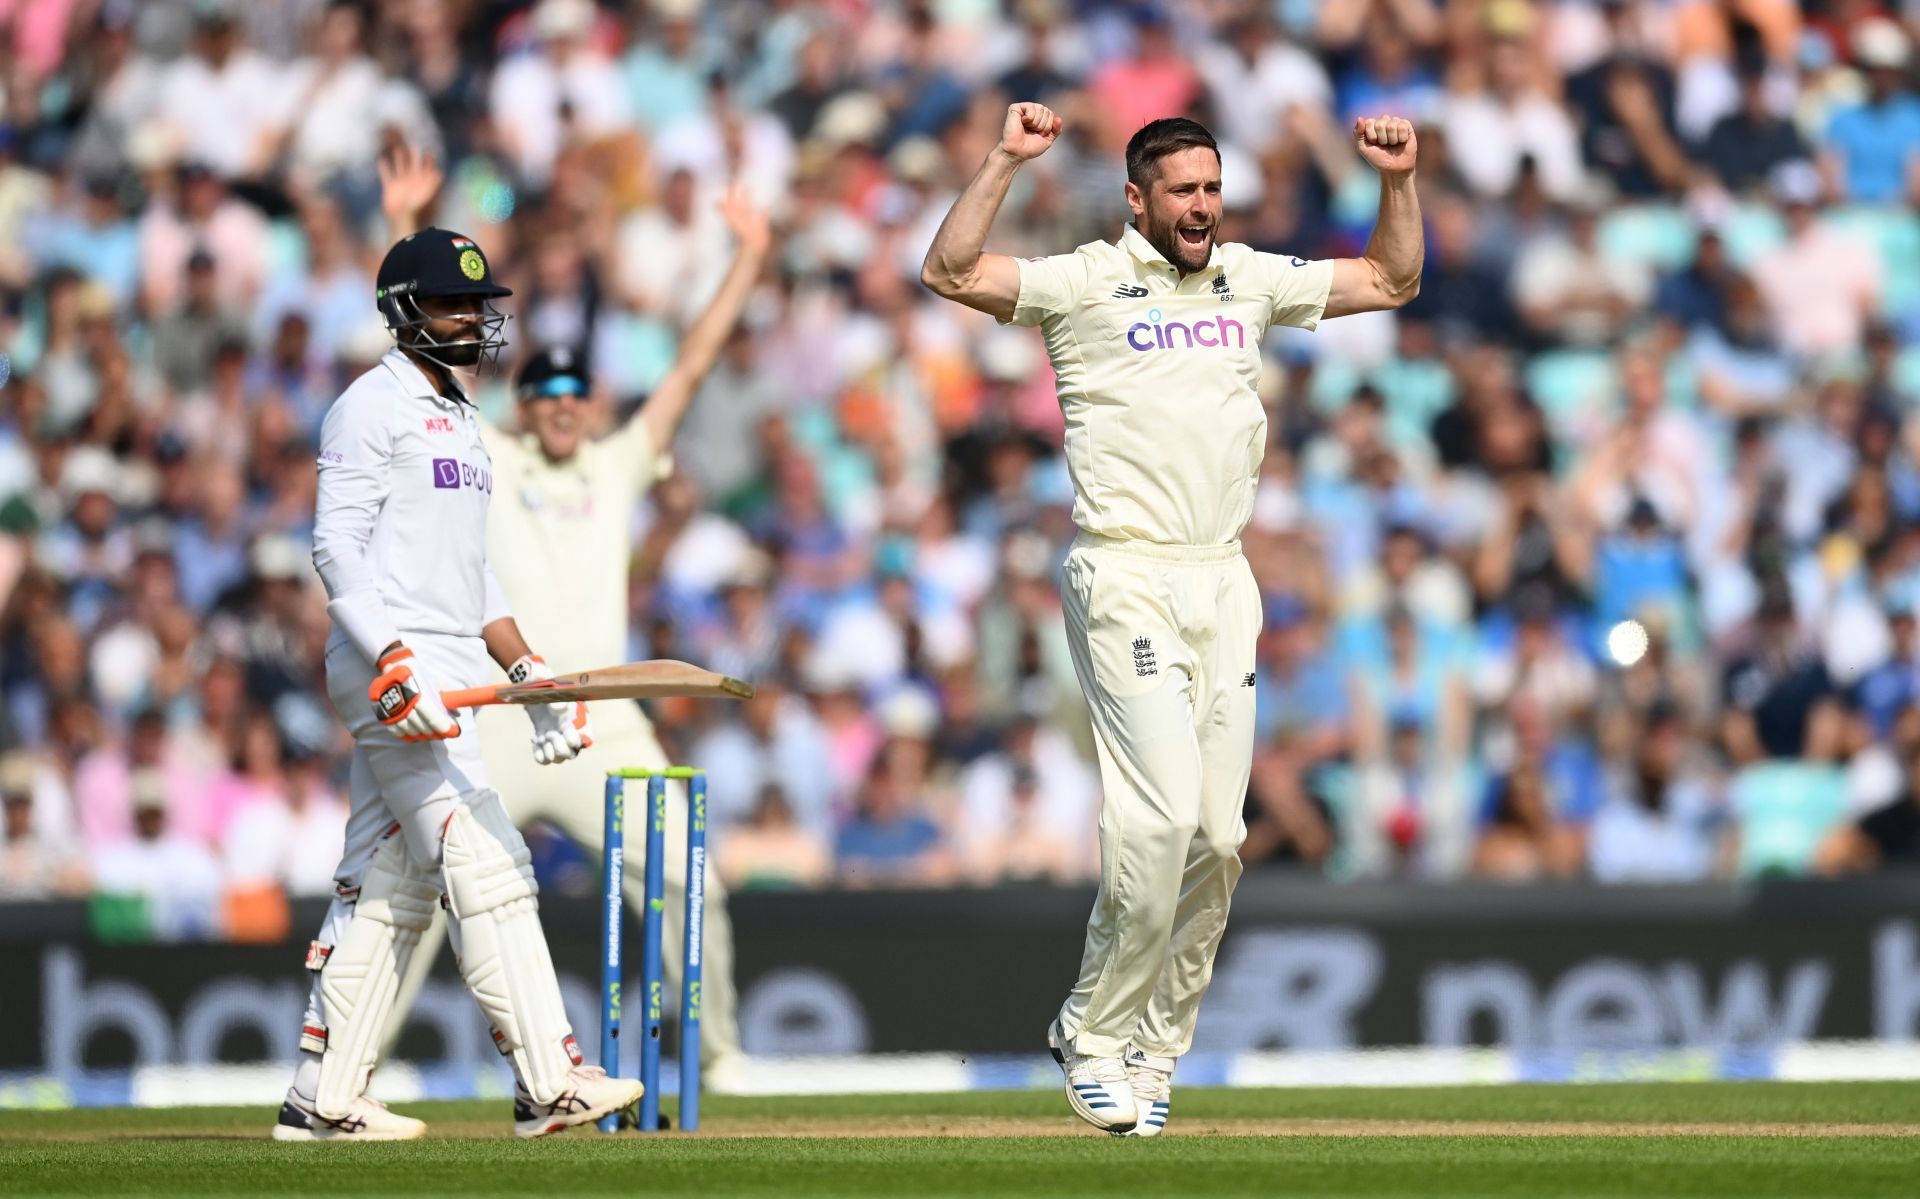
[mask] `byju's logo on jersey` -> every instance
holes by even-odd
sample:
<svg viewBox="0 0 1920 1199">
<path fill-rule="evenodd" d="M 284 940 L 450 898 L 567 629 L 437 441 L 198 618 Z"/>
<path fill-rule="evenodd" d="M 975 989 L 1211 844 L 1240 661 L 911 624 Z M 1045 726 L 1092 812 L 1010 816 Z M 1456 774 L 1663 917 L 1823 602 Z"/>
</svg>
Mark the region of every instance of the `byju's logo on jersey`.
<svg viewBox="0 0 1920 1199">
<path fill-rule="evenodd" d="M 1130 325 L 1125 334 L 1127 342 L 1134 350 L 1144 352 L 1160 350 L 1237 348 L 1244 349 L 1247 343 L 1246 329 L 1242 323 L 1222 315 L 1190 322 L 1164 320 L 1162 310 L 1156 306 L 1148 311 L 1147 320 Z"/>
<path fill-rule="evenodd" d="M 448 489 L 457 490 L 463 487 L 478 490 L 491 495 L 491 469 L 475 467 L 451 458 L 434 458 L 432 462 L 435 489 Z"/>
</svg>

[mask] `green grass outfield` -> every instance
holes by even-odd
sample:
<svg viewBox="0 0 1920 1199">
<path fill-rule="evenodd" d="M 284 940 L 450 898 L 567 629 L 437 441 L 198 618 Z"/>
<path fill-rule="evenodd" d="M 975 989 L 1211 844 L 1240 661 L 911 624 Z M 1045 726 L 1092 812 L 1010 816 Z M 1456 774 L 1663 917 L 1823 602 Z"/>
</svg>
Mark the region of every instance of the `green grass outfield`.
<svg viewBox="0 0 1920 1199">
<path fill-rule="evenodd" d="M 1177 1089 L 1170 1132 L 1156 1140 L 1114 1139 L 1078 1125 L 1056 1092 L 708 1099 L 701 1134 L 603 1136 L 583 1130 L 531 1144 L 511 1140 L 505 1103 L 396 1104 L 433 1124 L 427 1141 L 381 1145 L 281 1145 L 264 1138 L 275 1112 L 266 1108 L 0 1112 L 0 1195 L 86 1195 L 538 1196 L 915 1196 L 1289 1196 L 1909 1196 L 1920 1194 L 1920 1084 L 1655 1083 L 1455 1088 L 1228 1090 Z"/>
</svg>

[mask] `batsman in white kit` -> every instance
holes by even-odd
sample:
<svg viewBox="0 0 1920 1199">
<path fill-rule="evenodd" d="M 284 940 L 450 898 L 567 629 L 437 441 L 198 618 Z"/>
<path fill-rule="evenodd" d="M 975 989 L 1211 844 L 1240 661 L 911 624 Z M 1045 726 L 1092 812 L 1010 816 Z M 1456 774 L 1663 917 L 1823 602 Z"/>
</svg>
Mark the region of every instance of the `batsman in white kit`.
<svg viewBox="0 0 1920 1199">
<path fill-rule="evenodd" d="M 628 658 L 628 581 L 632 555 L 632 516 L 636 503 L 670 470 L 669 448 L 684 415 L 737 322 L 772 246 L 768 218 L 736 187 L 718 205 L 738 249 L 714 296 L 684 334 L 673 364 L 637 410 L 601 437 L 591 436 L 595 400 L 586 352 L 572 347 L 541 348 L 522 365 L 515 381 L 521 432 L 506 432 L 482 418 L 479 430 L 492 461 L 498 494 L 489 514 L 488 549 L 511 609 L 557 671 L 590 669 Z M 623 767 L 662 769 L 672 764 L 642 708 L 629 700 L 596 706 L 591 749 L 555 768 L 529 762 L 500 731 L 520 717 L 506 708 L 481 709 L 478 718 L 488 768 L 518 819 L 548 818 L 588 852 L 603 853 L 604 775 Z M 733 939 L 724 889 L 709 867 L 704 880 L 702 1082 L 708 1090 L 731 1091 L 744 1081 L 733 973 Z M 395 235 L 419 228 L 441 181 L 432 157 L 402 148 L 382 163 L 383 203 Z M 678 994 L 686 876 L 685 854 L 665 855 L 665 958 L 670 994 Z M 437 924 L 428 930 L 402 985 L 400 1015 L 420 990 L 439 948 Z M 666 844 L 684 844 L 687 807 L 683 782 L 670 784 Z M 627 893 L 644 896 L 644 839 L 626 852 Z"/>
<path fill-rule="evenodd" d="M 1022 260 L 981 251 L 1019 165 L 1044 153 L 1060 134 L 1062 119 L 1038 103 L 1011 105 L 1000 141 L 947 215 L 924 261 L 922 281 L 937 293 L 1011 323 L 1040 327 L 1057 377 L 1078 534 L 1063 567 L 1063 605 L 1078 677 L 1091 711 L 1104 790 L 1099 826 L 1103 870 L 1078 979 L 1046 1035 L 1075 1113 L 1113 1134 L 1155 1136 L 1166 1126 L 1174 1064 L 1189 1048 L 1241 865 L 1237 857 L 1255 733 L 1253 672 L 1263 604 L 1239 542 L 1250 515 L 1267 443 L 1267 419 L 1258 393 L 1264 336 L 1274 324 L 1313 329 L 1321 319 L 1403 305 L 1417 293 L 1424 243 L 1414 181 L 1416 139 L 1410 122 L 1390 116 L 1355 121 L 1355 150 L 1382 176 L 1377 224 L 1362 258 L 1308 261 L 1215 242 L 1222 207 L 1217 141 L 1196 121 L 1171 117 L 1143 126 L 1127 144 L 1125 197 L 1134 218 L 1117 243 L 1092 242 L 1069 254 Z"/>
<path fill-rule="evenodd" d="M 476 729 L 463 727 L 439 700 L 440 691 L 493 682 L 497 663 L 515 683 L 551 674 L 525 643 L 484 554 L 492 469 L 475 410 L 453 374 L 497 356 L 503 318 L 491 301 L 512 293 L 495 282 L 480 246 L 450 231 L 429 228 L 397 242 L 379 267 L 376 299 L 397 346 L 338 397 L 322 423 L 313 558 L 326 588 L 333 628 L 326 652 L 328 696 L 355 739 L 350 778 L 351 808 L 334 900 L 307 957 L 314 978 L 300 1042 L 301 1059 L 272 1135 L 279 1140 L 395 1140 L 421 1137 L 425 1124 L 392 1112 L 365 1094 L 403 974 L 436 905 L 445 907 L 461 971 L 516 1079 L 515 1132 L 530 1138 L 593 1121 L 638 1101 L 642 1085 L 583 1065 L 543 933 L 529 851 L 487 775 Z M 542 764 L 569 760 L 590 741 L 583 703 L 530 706 L 533 758 Z"/>
</svg>

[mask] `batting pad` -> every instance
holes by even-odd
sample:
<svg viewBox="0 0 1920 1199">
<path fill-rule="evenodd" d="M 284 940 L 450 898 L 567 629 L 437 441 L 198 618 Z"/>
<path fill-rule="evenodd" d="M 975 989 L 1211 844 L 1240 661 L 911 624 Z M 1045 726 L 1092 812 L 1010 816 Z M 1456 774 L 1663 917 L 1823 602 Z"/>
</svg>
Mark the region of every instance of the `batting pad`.
<svg viewBox="0 0 1920 1199">
<path fill-rule="evenodd" d="M 467 985 L 491 1023 L 502 1052 L 511 1057 L 523 1084 L 537 1103 L 552 1104 L 568 1089 L 567 1074 L 576 1063 L 569 1051 L 572 1035 L 538 914 L 537 889 L 529 851 L 495 792 L 488 789 L 471 795 L 448 821 L 443 842 L 443 869 L 452 917 L 458 922 L 461 969 Z"/>
<path fill-rule="evenodd" d="M 430 922 L 440 892 L 426 871 L 412 863 L 403 838 L 396 830 L 377 846 L 349 921 L 319 972 L 325 1039 L 314 1105 L 321 1117 L 345 1119 L 353 1102 L 362 1094 L 377 1057 L 386 1022 L 415 946 Z"/>
</svg>

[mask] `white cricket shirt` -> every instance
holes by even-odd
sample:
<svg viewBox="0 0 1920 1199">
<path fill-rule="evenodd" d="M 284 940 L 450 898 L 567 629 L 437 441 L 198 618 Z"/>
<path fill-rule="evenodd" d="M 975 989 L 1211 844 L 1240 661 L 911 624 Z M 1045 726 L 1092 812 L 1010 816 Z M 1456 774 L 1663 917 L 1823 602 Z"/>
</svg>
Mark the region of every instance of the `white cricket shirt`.
<svg viewBox="0 0 1920 1199">
<path fill-rule="evenodd" d="M 489 520 L 486 543 L 510 608 L 529 645 L 557 674 L 623 662 L 628 657 L 628 578 L 632 547 L 632 520 L 636 502 L 670 468 L 637 415 L 608 437 L 584 443 L 566 463 L 549 462 L 532 436 L 515 436 L 481 422 L 494 465 L 497 493 Z"/>
<path fill-rule="evenodd" d="M 488 503 L 493 487 L 492 466 L 474 405 L 438 395 L 428 377 L 396 348 L 351 384 L 326 413 L 321 430 L 313 558 L 329 595 L 336 636 L 350 640 L 372 661 L 386 644 L 411 632 L 477 637 L 485 624 L 508 614 L 487 569 L 485 550 Z"/>
<path fill-rule="evenodd" d="M 1118 243 L 1091 242 L 1068 254 L 1019 261 L 1021 287 L 1012 323 L 1042 328 L 1064 416 L 1066 457 L 1075 488 L 1074 521 L 1084 530 L 1102 536 L 1180 545 L 1220 545 L 1235 542 L 1248 521 L 1266 444 L 1266 416 L 1258 395 L 1264 335 L 1275 323 L 1313 330 L 1324 312 L 1334 264 L 1260 253 L 1240 243 L 1216 244 L 1206 267 L 1185 278 L 1131 225 Z"/>
</svg>

